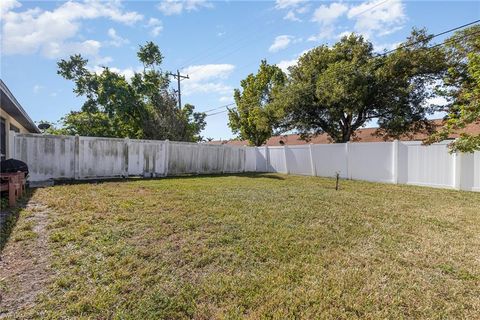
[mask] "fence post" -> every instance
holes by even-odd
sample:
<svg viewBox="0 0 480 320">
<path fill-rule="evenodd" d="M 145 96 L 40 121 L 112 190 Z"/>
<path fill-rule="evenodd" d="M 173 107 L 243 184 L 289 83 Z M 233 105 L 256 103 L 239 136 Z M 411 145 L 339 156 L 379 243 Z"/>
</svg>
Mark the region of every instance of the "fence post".
<svg viewBox="0 0 480 320">
<path fill-rule="evenodd" d="M 399 142 L 397 139 L 393 141 L 392 148 L 392 181 L 394 184 L 398 184 L 398 167 L 399 147 Z"/>
<path fill-rule="evenodd" d="M 453 175 L 454 179 L 453 187 L 458 190 L 460 190 L 462 185 L 461 179 L 462 171 L 462 164 L 461 166 L 462 160 L 462 153 L 456 151 L 453 155 Z"/>
<path fill-rule="evenodd" d="M 247 155 L 247 147 L 245 144 L 243 149 L 244 151 L 243 171 L 241 172 L 245 173 L 246 171 Z"/>
<path fill-rule="evenodd" d="M 266 172 L 271 172 L 269 171 L 270 163 L 270 155 L 268 146 L 265 146 L 265 156 L 266 168 Z"/>
<path fill-rule="evenodd" d="M 170 143 L 168 139 L 167 138 L 164 142 L 164 176 L 166 176 L 168 175 L 169 157 L 169 147 Z"/>
<path fill-rule="evenodd" d="M 288 159 L 287 152 L 288 146 L 286 145 L 283 146 L 284 150 L 284 156 L 285 166 L 286 174 L 289 174 L 288 163 Z"/>
<path fill-rule="evenodd" d="M 200 173 L 200 166 L 201 160 L 200 162 L 201 156 L 201 144 L 199 143 L 197 143 L 197 158 L 196 165 L 197 163 L 196 168 L 196 174 L 199 175 Z"/>
<path fill-rule="evenodd" d="M 350 142 L 346 142 L 345 144 L 345 148 L 346 166 L 346 177 L 347 179 L 351 179 L 350 174 L 350 169 L 349 152 L 349 146 Z"/>
<path fill-rule="evenodd" d="M 254 158 L 255 160 L 254 168 L 254 172 L 257 172 L 257 160 L 259 151 L 258 150 L 258 146 L 255 146 Z"/>
<path fill-rule="evenodd" d="M 221 147 L 222 153 L 221 151 L 222 155 L 222 168 L 221 173 L 224 174 L 225 170 L 225 144 L 222 144 Z"/>
<path fill-rule="evenodd" d="M 78 134 L 76 134 L 74 138 L 74 179 L 77 180 L 80 178 L 80 138 Z"/>
<path fill-rule="evenodd" d="M 311 174 L 312 176 L 316 176 L 316 169 L 313 156 L 313 145 L 311 142 L 309 145 L 309 151 L 311 167 Z"/>
<path fill-rule="evenodd" d="M 129 158 L 129 139 L 127 136 L 124 140 L 123 157 L 123 174 L 124 178 L 128 178 L 129 172 L 128 174 Z M 144 175 L 145 177 L 145 174 Z"/>
</svg>

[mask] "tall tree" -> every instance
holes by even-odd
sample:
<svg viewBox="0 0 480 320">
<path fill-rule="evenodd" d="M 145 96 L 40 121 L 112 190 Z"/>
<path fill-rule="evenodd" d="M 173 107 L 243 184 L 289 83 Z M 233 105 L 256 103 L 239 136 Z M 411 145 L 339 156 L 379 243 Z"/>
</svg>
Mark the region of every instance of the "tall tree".
<svg viewBox="0 0 480 320">
<path fill-rule="evenodd" d="M 74 93 L 87 98 L 80 111 L 72 111 L 63 118 L 63 127 L 57 131 L 67 134 L 76 134 L 88 136 L 121 137 L 152 139 L 166 139 L 184 141 L 197 141 L 202 138 L 198 135 L 205 126 L 205 113 L 195 113 L 193 105 L 186 105 L 180 109 L 176 105 L 176 99 L 174 94 L 169 88 L 169 78 L 160 68 L 163 58 L 158 46 L 151 42 L 147 42 L 145 46 L 140 46 L 137 56 L 144 67 L 142 72 L 135 72 L 131 79 L 126 79 L 125 76 L 106 67 L 99 73 L 92 72 L 87 67 L 88 60 L 79 55 L 72 56 L 67 60 L 58 61 L 58 74 L 67 79 L 75 82 Z"/>
<path fill-rule="evenodd" d="M 279 113 L 271 106 L 274 96 L 284 85 L 286 81 L 286 76 L 280 68 L 274 65 L 269 65 L 266 60 L 262 60 L 258 70 L 257 74 L 249 74 L 241 83 L 242 90 L 236 88 L 234 92 L 234 97 L 237 108 L 229 110 L 229 127 L 242 139 L 248 140 L 251 145 L 259 146 L 266 142 L 272 135 L 274 127 L 277 125 Z"/>
<path fill-rule="evenodd" d="M 426 49 L 430 38 L 424 30 L 413 30 L 411 35 L 399 50 L 387 56 L 374 54 L 372 44 L 360 36 L 352 34 L 344 37 L 332 47 L 320 46 L 304 54 L 299 60 L 297 65 L 290 67 L 290 77 L 285 89 L 276 98 L 274 103 L 278 109 L 283 109 L 285 113 L 282 125 L 285 129 L 296 129 L 305 140 L 314 135 L 326 133 L 336 142 L 348 142 L 355 134 L 355 130 L 363 126 L 372 119 L 376 119 L 380 127 L 379 134 L 396 137 L 408 131 L 424 129 L 428 126 L 426 115 L 434 111 L 425 102 L 431 95 L 430 87 L 445 69 L 441 49 Z"/>
<path fill-rule="evenodd" d="M 429 138 L 426 142 L 430 143 L 446 139 L 452 131 L 465 128 L 468 124 L 475 123 L 480 123 L 480 25 L 476 25 L 457 32 L 450 38 L 446 40 L 446 47 L 447 59 L 449 67 L 443 82 L 443 87 L 440 92 L 446 98 L 448 103 L 445 107 L 447 114 L 443 128 Z M 476 150 L 480 150 L 480 135 L 462 133 L 458 139 L 450 145 L 451 151 L 472 152 Z"/>
</svg>

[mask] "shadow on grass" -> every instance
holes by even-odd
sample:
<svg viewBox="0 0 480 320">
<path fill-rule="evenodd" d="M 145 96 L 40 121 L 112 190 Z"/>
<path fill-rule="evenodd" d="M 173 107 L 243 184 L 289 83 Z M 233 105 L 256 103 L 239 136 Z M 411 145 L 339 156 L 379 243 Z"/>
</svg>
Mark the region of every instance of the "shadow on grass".
<svg viewBox="0 0 480 320">
<path fill-rule="evenodd" d="M 53 185 L 63 185 L 86 184 L 98 184 L 112 182 L 122 182 L 145 181 L 149 181 L 171 179 L 196 179 L 200 178 L 205 179 L 211 178 L 228 177 L 239 177 L 256 179 L 257 178 L 262 178 L 278 180 L 285 180 L 285 178 L 281 176 L 277 175 L 273 173 L 226 173 L 222 174 L 188 174 L 175 176 L 159 177 L 140 177 L 136 176 L 127 178 L 119 177 L 99 179 L 69 180 L 55 180 Z"/>
<path fill-rule="evenodd" d="M 8 242 L 11 234 L 17 223 L 21 211 L 26 208 L 28 202 L 35 192 L 35 189 L 27 189 L 26 193 L 22 198 L 18 199 L 16 205 L 9 208 L 5 206 L 8 204 L 8 195 L 2 195 L 1 205 L 0 212 L 0 254 L 2 253 L 4 248 Z M 4 197 L 7 196 L 7 198 Z"/>
</svg>

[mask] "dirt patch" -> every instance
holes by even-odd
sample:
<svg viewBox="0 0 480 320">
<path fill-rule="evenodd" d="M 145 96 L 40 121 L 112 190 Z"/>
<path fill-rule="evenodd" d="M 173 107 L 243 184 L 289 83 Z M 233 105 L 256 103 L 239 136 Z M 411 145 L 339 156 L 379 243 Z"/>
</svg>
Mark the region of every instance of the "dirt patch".
<svg viewBox="0 0 480 320">
<path fill-rule="evenodd" d="M 0 256 L 0 318 L 19 316 L 23 310 L 27 310 L 33 305 L 38 294 L 44 289 L 50 275 L 49 260 L 50 253 L 48 249 L 48 232 L 47 228 L 49 215 L 47 207 L 33 201 L 29 201 L 24 211 L 28 213 L 26 217 L 20 217 L 20 221 L 15 228 L 23 228 L 28 231 L 33 235 L 25 239 L 14 238 L 9 241 Z"/>
</svg>

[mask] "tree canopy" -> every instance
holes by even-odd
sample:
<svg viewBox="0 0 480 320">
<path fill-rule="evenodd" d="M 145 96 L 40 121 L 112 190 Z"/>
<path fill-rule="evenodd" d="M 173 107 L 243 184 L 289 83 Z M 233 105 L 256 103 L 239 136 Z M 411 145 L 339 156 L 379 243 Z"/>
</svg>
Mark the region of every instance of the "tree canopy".
<svg viewBox="0 0 480 320">
<path fill-rule="evenodd" d="M 238 134 L 241 139 L 248 140 L 251 145 L 259 146 L 266 142 L 267 139 L 271 137 L 274 129 L 278 123 L 279 115 L 278 110 L 272 107 L 272 102 L 275 96 L 283 87 L 286 81 L 286 76 L 280 68 L 274 65 L 269 65 L 266 60 L 262 60 L 257 73 L 249 75 L 241 81 L 242 90 L 236 88 L 234 92 L 234 97 L 236 104 L 236 109 L 229 109 L 229 125 L 233 132 Z"/>
<path fill-rule="evenodd" d="M 446 139 L 452 131 L 465 128 L 468 124 L 475 123 L 480 123 L 480 25 L 476 25 L 457 32 L 450 38 L 446 40 L 446 54 L 449 68 L 444 77 L 440 94 L 447 99 L 448 104 L 444 107 L 447 114 L 443 128 L 438 132 L 432 135 L 426 142 L 429 143 Z M 462 133 L 458 139 L 451 144 L 451 151 L 471 152 L 475 150 L 480 150 L 480 135 Z"/>
<path fill-rule="evenodd" d="M 428 49 L 427 45 L 431 37 L 423 30 L 413 30 L 411 35 L 400 49 L 389 55 L 376 55 L 373 51 L 373 45 L 361 36 L 353 34 L 344 37 L 332 47 L 323 45 L 309 51 L 300 58 L 297 64 L 289 68 L 290 73 L 288 81 L 284 89 L 278 92 L 274 99 L 272 108 L 283 112 L 281 127 L 285 130 L 295 129 L 306 139 L 317 134 L 326 133 L 336 142 L 348 142 L 355 133 L 355 130 L 363 126 L 370 120 L 377 119 L 380 135 L 397 137 L 404 133 L 429 128 L 426 116 L 435 110 L 425 102 L 432 94 L 431 86 L 441 77 L 446 68 L 441 49 Z"/>
<path fill-rule="evenodd" d="M 194 106 L 188 104 L 178 109 L 174 92 L 169 89 L 169 80 L 166 72 L 160 69 L 163 57 L 157 45 L 152 42 L 147 42 L 144 46 L 140 46 L 137 55 L 144 68 L 142 72 L 135 72 L 132 78 L 128 79 L 123 75 L 105 66 L 100 72 L 93 72 L 87 68 L 88 61 L 80 55 L 73 55 L 67 60 L 58 61 L 58 74 L 68 80 L 74 81 L 75 85 L 73 90 L 76 95 L 85 97 L 85 101 L 80 111 L 72 111 L 62 119 L 63 127 L 55 131 L 66 134 L 77 134 L 86 136 L 123 137 L 151 139 L 166 139 L 182 141 L 197 141 L 201 139 L 199 134 L 205 127 L 205 113 L 194 113 Z"/>
</svg>

